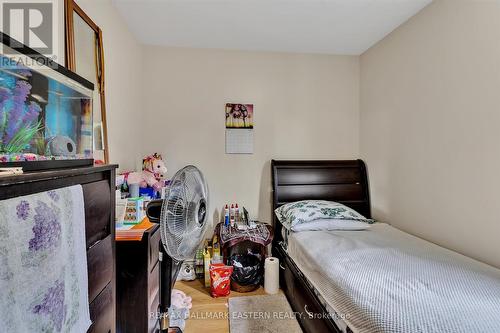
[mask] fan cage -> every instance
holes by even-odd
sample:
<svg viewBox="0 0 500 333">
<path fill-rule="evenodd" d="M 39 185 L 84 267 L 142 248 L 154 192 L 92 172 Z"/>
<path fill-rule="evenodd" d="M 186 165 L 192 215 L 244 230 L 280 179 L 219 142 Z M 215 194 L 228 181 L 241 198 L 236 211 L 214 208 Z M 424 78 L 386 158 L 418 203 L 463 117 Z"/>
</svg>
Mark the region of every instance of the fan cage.
<svg viewBox="0 0 500 333">
<path fill-rule="evenodd" d="M 168 255 L 177 261 L 182 261 L 186 259 L 192 259 L 203 237 L 207 227 L 208 189 L 206 182 L 202 174 L 195 166 L 189 165 L 178 171 L 173 177 L 169 188 L 163 201 L 160 218 L 160 230 L 162 242 Z"/>
</svg>

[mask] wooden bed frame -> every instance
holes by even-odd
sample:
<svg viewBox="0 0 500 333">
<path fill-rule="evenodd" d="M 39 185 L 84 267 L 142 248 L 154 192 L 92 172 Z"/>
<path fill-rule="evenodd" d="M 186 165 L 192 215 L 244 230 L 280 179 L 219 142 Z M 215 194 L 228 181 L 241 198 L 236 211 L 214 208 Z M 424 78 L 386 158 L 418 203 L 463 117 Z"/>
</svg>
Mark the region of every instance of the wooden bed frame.
<svg viewBox="0 0 500 333">
<path fill-rule="evenodd" d="M 368 178 L 364 162 L 360 160 L 293 161 L 285 161 L 271 160 L 273 193 L 272 198 L 273 211 L 278 207 L 287 203 L 306 199 L 336 201 L 354 209 L 367 218 L 371 218 Z M 281 267 L 280 274 L 280 286 L 283 290 L 293 310 L 300 314 L 297 318 L 303 330 L 308 333 L 329 332 L 341 332 L 309 285 L 306 278 L 280 244 L 283 240 L 282 235 L 282 226 L 273 212 L 273 224 L 275 229 L 272 249 L 273 255 L 279 258 Z"/>
</svg>

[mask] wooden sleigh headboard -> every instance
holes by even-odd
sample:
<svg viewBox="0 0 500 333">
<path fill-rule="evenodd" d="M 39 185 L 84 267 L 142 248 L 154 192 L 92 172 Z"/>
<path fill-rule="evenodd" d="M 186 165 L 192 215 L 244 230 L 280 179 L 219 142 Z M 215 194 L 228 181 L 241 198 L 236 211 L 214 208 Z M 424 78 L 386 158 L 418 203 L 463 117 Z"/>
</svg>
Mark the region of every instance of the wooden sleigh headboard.
<svg viewBox="0 0 500 333">
<path fill-rule="evenodd" d="M 273 210 L 286 203 L 303 200 L 325 200 L 339 202 L 357 211 L 366 217 L 371 218 L 370 200 L 368 179 L 365 164 L 362 160 L 341 160 L 301 161 L 271 160 L 273 193 L 272 198 L 272 206 Z M 281 225 L 273 212 L 273 224 L 275 228 L 275 240 L 279 241 L 281 237 Z"/>
</svg>

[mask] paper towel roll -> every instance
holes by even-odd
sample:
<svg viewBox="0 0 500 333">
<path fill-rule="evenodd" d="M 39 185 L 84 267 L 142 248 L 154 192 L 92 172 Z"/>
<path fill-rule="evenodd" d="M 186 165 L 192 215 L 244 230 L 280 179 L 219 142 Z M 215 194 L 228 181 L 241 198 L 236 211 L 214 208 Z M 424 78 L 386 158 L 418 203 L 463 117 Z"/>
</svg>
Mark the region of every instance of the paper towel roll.
<svg viewBox="0 0 500 333">
<path fill-rule="evenodd" d="M 265 259 L 264 270 L 264 289 L 267 294 L 276 294 L 279 290 L 279 259 L 274 257 L 269 257 Z"/>
</svg>

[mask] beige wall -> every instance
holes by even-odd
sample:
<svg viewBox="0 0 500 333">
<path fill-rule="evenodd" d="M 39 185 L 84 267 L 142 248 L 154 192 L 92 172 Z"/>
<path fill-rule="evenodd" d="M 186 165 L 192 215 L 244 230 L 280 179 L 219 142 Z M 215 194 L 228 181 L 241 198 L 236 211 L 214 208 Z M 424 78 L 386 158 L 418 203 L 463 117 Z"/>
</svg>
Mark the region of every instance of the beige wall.
<svg viewBox="0 0 500 333">
<path fill-rule="evenodd" d="M 360 146 L 361 156 L 367 161 L 370 174 L 372 199 L 375 217 L 385 220 L 406 231 L 496 266 L 500 268 L 500 222 L 499 218 L 500 196 L 500 1 L 437 0 L 363 55 L 361 59 L 361 111 Z"/>
<path fill-rule="evenodd" d="M 156 151 L 164 153 L 171 177 L 174 171 L 191 162 L 203 170 L 210 185 L 212 214 L 226 202 L 236 201 L 247 206 L 252 216 L 266 221 L 270 220 L 270 158 L 304 159 L 357 158 L 359 154 L 367 161 L 370 174 L 373 209 L 375 216 L 411 233 L 496 266 L 500 268 L 498 208 L 500 204 L 499 150 L 500 58 L 500 0 L 437 0 L 361 56 L 361 70 L 358 57 L 325 56 L 145 47 L 139 45 L 109 1 L 80 0 L 79 3 L 104 31 L 108 119 L 111 160 L 126 169 L 136 166 L 140 156 Z M 256 111 L 255 151 L 253 155 L 225 155 L 224 150 L 224 122 L 223 107 L 226 102 L 254 102 Z"/>
<path fill-rule="evenodd" d="M 326 56 L 228 51 L 151 47 L 144 47 L 144 100 L 140 112 L 144 115 L 147 129 L 141 138 L 144 155 L 156 151 L 164 154 L 169 171 L 169 178 L 178 169 L 188 164 L 193 164 L 199 167 L 205 175 L 210 187 L 211 215 L 226 202 L 236 202 L 246 206 L 252 216 L 269 222 L 271 216 L 270 197 L 270 159 L 319 159 L 358 158 L 359 88 L 359 57 Z M 227 102 L 253 103 L 255 112 L 255 138 L 253 155 L 225 155 L 225 123 L 224 107 Z"/>
<path fill-rule="evenodd" d="M 106 103 L 108 127 L 108 137 L 111 163 L 119 163 L 121 171 L 136 168 L 140 155 L 140 144 L 137 134 L 142 130 L 141 112 L 137 111 L 142 109 L 141 81 L 142 73 L 142 47 L 129 30 L 123 19 L 112 5 L 110 0 L 77 0 L 78 4 L 103 31 L 103 39 L 105 58 L 105 77 Z M 60 13 L 59 20 L 60 31 L 59 44 L 60 63 L 64 64 L 64 0 L 59 0 L 58 7 Z"/>
</svg>

